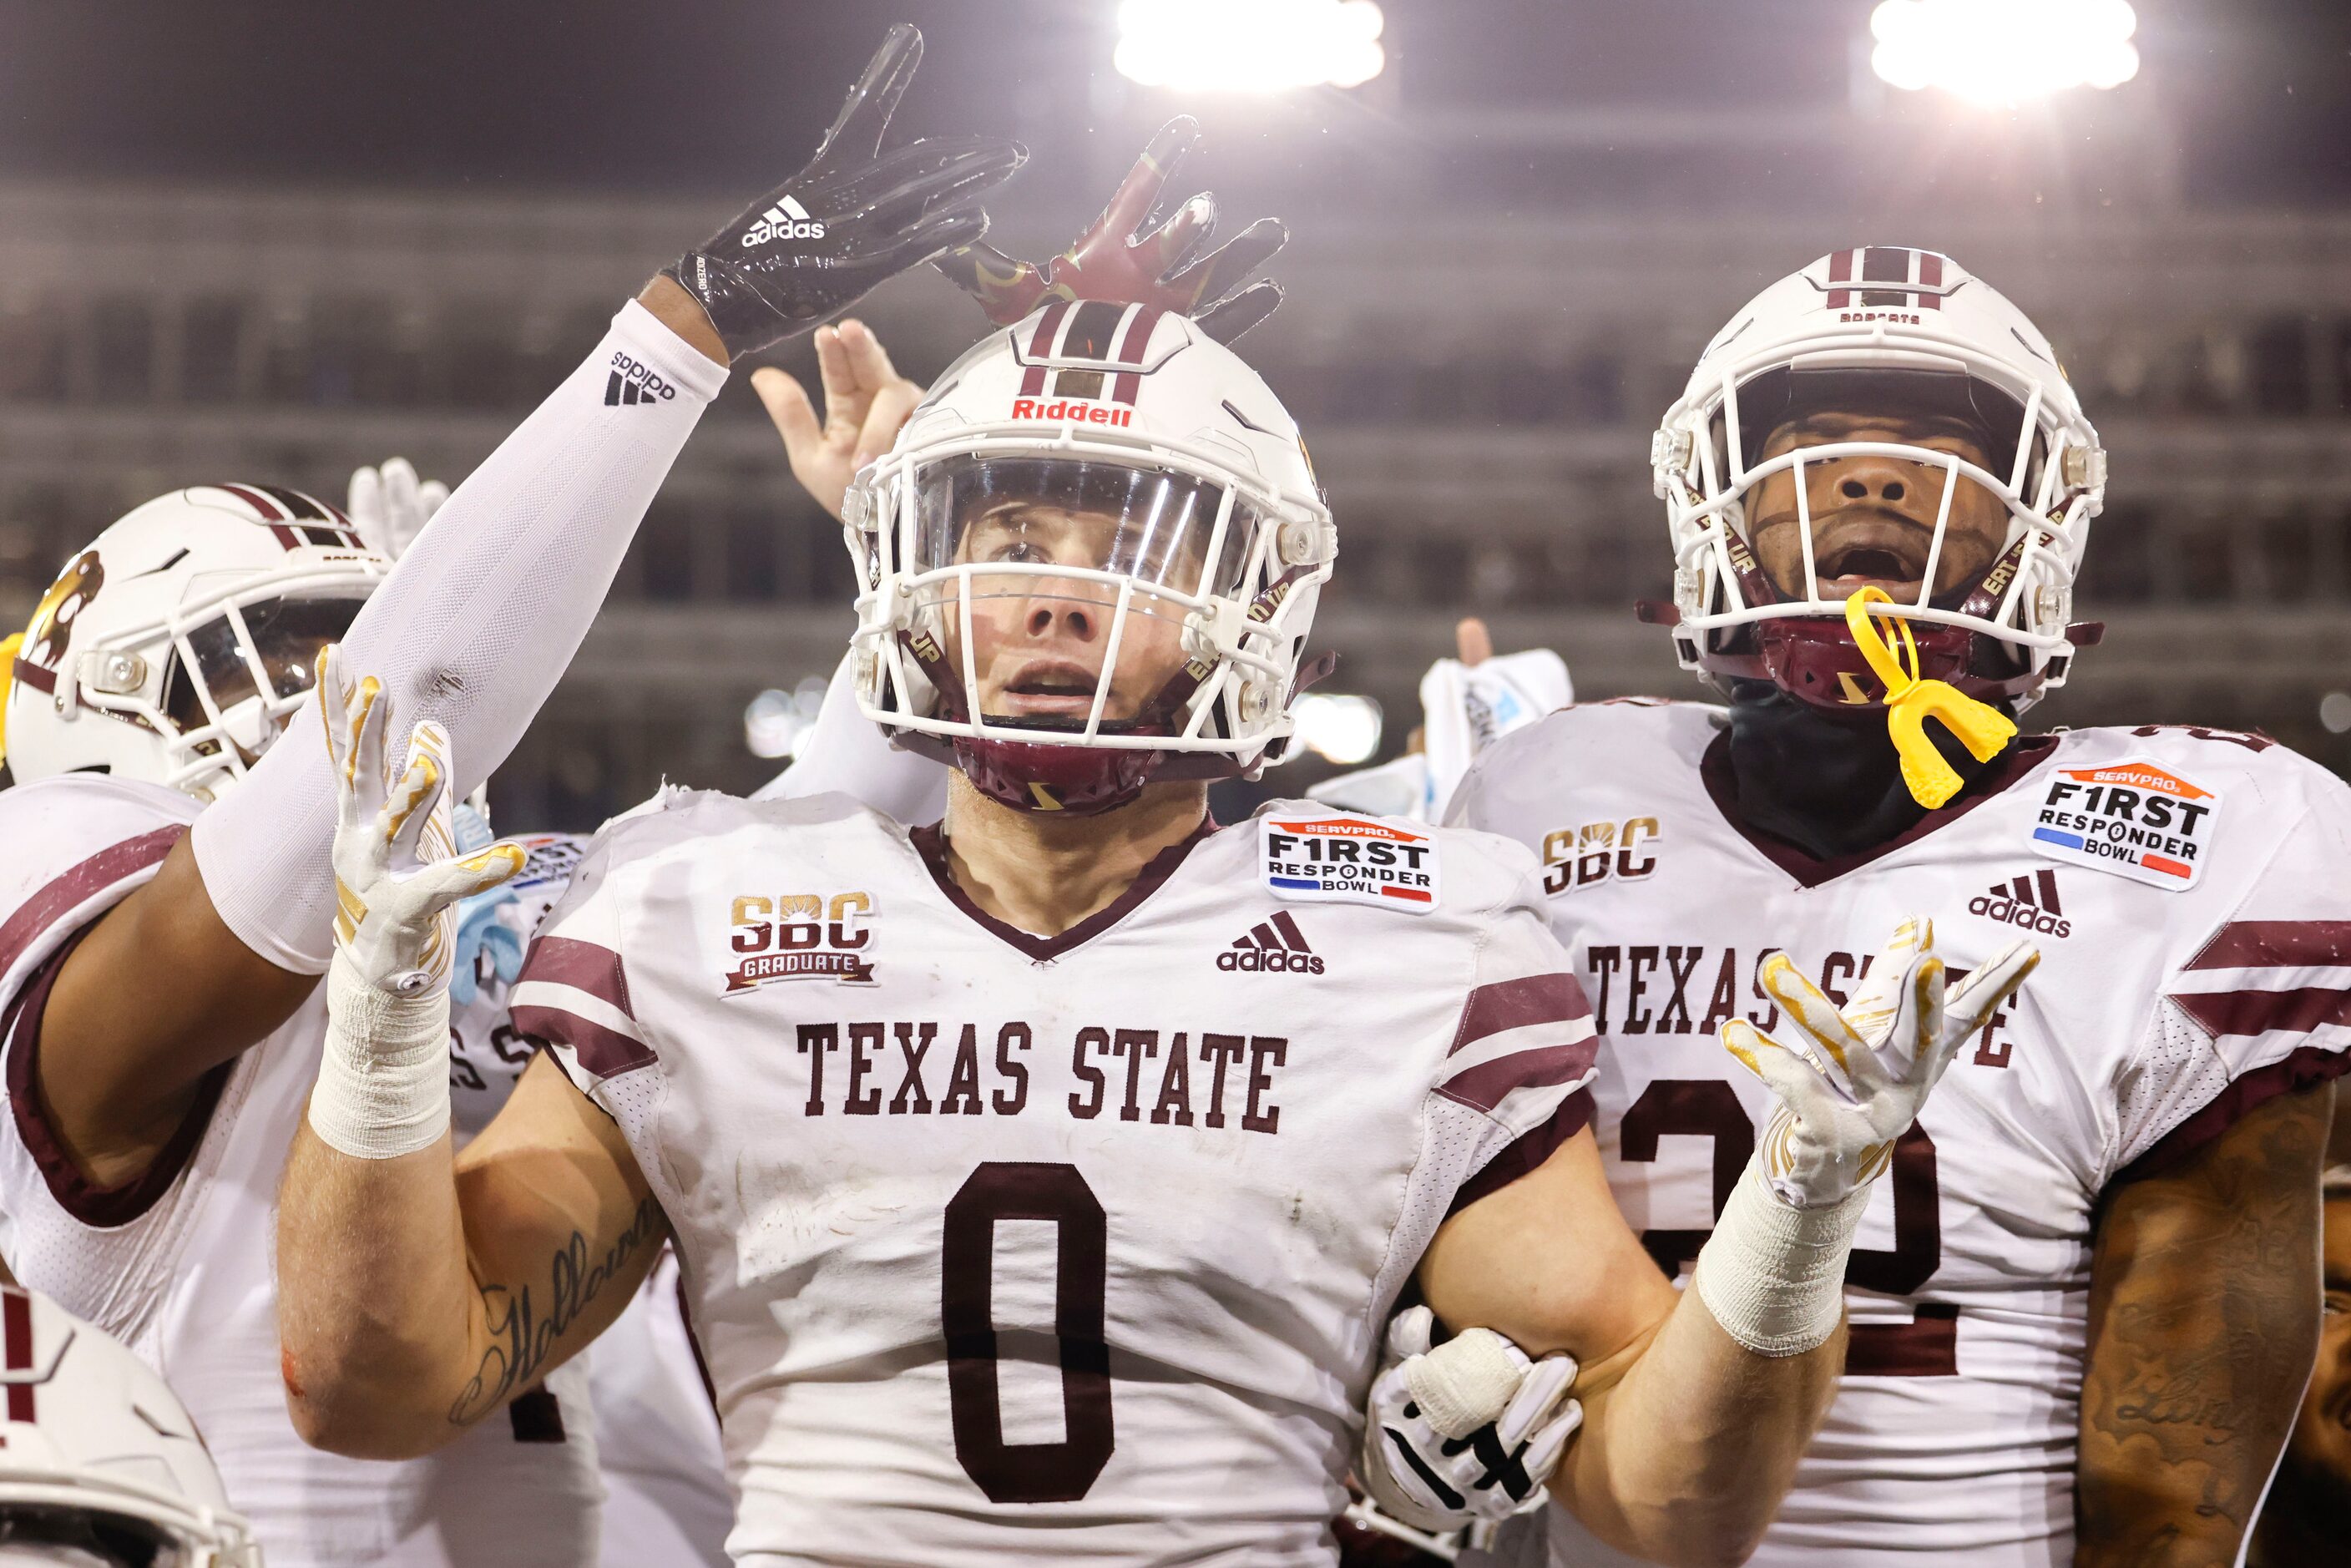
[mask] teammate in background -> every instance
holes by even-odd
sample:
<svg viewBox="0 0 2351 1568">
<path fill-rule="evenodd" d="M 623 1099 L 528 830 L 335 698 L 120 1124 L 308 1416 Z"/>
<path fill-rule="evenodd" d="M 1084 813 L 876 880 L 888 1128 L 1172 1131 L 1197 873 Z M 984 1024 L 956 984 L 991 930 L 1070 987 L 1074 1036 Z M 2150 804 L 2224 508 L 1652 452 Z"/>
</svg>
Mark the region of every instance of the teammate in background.
<svg viewBox="0 0 2351 1568">
<path fill-rule="evenodd" d="M 1510 835 L 1542 856 L 1550 920 L 1592 993 L 1602 1051 L 1596 1124 L 1610 1186 L 1657 1262 L 1677 1270 L 1704 1246 L 1773 1103 L 1748 1075 L 1726 1071 L 1711 1038 L 1724 1020 L 1776 1019 L 1757 969 L 1782 949 L 1835 997 L 1867 973 L 1844 933 L 1913 906 L 1937 909 L 1936 943 L 1958 971 L 2029 930 L 2049 962 L 1983 1031 L 1905 1138 L 1846 1272 L 1852 1338 L 1841 1392 L 1755 1561 L 1809 1568 L 1911 1559 L 1986 1566 L 2232 1562 L 2288 1430 L 2316 1335 L 2317 1196 L 2333 1078 L 2344 1070 L 2341 889 L 2351 873 L 2351 796 L 2340 781 L 2263 736 L 2156 726 L 2015 737 L 2006 719 L 2064 677 L 2087 629 L 2068 626 L 2074 579 L 2104 492 L 2105 457 L 2043 334 L 1991 287 L 1937 253 L 1876 246 L 1828 256 L 1761 293 L 1708 348 L 1654 448 L 1677 563 L 1673 633 L 1680 658 L 1729 697 L 1728 708 L 1635 699 L 1571 708 L 1502 741 L 1467 777 L 1447 821 Z M 1552 1510 L 1554 1563 L 1621 1561 Z M 1915 727 L 1922 704 L 1949 729 Z"/>
<path fill-rule="evenodd" d="M 955 768 L 945 822 L 912 831 L 838 797 L 760 804 L 674 791 L 601 834 L 517 987 L 516 1023 L 550 1044 L 490 1129 L 455 1156 L 436 1076 L 407 1072 L 407 1045 L 438 1036 L 434 907 L 487 864 L 420 857 L 400 825 L 433 796 L 431 773 L 348 768 L 336 862 L 349 920 L 329 983 L 335 1028 L 279 1210 L 289 1394 L 306 1433 L 346 1451 L 406 1455 L 445 1443 L 596 1336 L 672 1226 L 729 1439 L 741 1563 L 942 1560 L 1004 1551 L 1115 1560 L 1322 1560 L 1387 1304 L 1413 1276 L 1438 1312 L 1584 1355 L 1588 1432 L 1555 1484 L 1604 1533 L 1671 1558 L 1734 1559 L 1759 1528 L 1837 1361 L 1836 1271 L 1872 1176 L 1946 1061 L 2031 965 L 2022 945 L 1944 998 L 1940 966 L 1911 926 L 1866 1020 L 1787 976 L 1788 1024 L 1823 1068 L 1749 1032 L 1739 1042 L 1800 1106 L 1719 1228 L 1697 1291 L 1676 1301 L 1605 1197 L 1575 1093 L 1589 1072 L 1583 1004 L 1540 918 L 1535 863 L 1489 840 L 1292 804 L 1227 831 L 1205 821 L 1205 784 L 1280 758 L 1315 600 L 1337 542 L 1290 420 L 1253 371 L 1178 310 L 1087 298 L 1056 300 L 958 360 L 845 508 L 862 582 L 856 672 L 867 716 Z M 322 689 L 346 757 L 381 757 L 381 709 L 337 680 Z M 1285 964 L 1218 965 L 1243 947 Z"/>
<path fill-rule="evenodd" d="M 2247 1561 L 2250 1568 L 2298 1568 L 2332 1562 L 2342 1554 L 2345 1522 L 2351 1520 L 2351 1165 L 2335 1165 L 2327 1170 L 2324 1183 L 2323 1318 L 2316 1366 L 2302 1400 L 2300 1415 L 2262 1510 Z"/>
<path fill-rule="evenodd" d="M 203 1437 L 178 1398 L 153 1370 L 96 1327 L 71 1316 L 47 1297 L 7 1284 L 0 1287 L 0 1343 L 5 1343 L 5 1369 L 0 1369 L 0 1563 L 79 1568 L 259 1568 L 262 1560 L 246 1520 L 231 1508 Z"/>
<path fill-rule="evenodd" d="M 453 496 L 395 570 L 360 541 L 347 518 L 307 497 L 263 486 L 203 486 L 140 507 L 74 559 L 44 601 L 15 656 L 5 738 L 18 787 L 0 796 L 0 995 L 5 1009 L 7 1115 L 0 1118 L 0 1247 L 14 1275 L 117 1335 L 179 1387 L 275 1563 L 580 1563 L 595 1559 L 597 1479 L 586 1422 L 563 1423 L 560 1390 L 529 1392 L 500 1423 L 428 1461 L 357 1465 L 304 1447 L 285 1414 L 270 1260 L 273 1195 L 326 1028 L 316 982 L 332 949 L 333 888 L 319 859 L 331 841 L 335 789 L 311 718 L 287 747 L 273 744 L 307 699 L 314 653 L 330 639 L 366 657 L 409 717 L 442 723 L 476 771 L 454 779 L 463 791 L 506 755 L 577 647 L 656 487 L 737 354 L 836 314 L 876 283 L 984 230 L 977 198 L 1020 162 L 1011 144 L 967 140 L 878 150 L 884 124 L 920 54 L 912 29 L 894 30 L 810 165 L 625 305 L 604 343 Z M 788 201 L 812 218 L 778 225 L 765 209 Z M 445 1035 L 434 1043 L 434 1073 L 455 1071 Z"/>
</svg>

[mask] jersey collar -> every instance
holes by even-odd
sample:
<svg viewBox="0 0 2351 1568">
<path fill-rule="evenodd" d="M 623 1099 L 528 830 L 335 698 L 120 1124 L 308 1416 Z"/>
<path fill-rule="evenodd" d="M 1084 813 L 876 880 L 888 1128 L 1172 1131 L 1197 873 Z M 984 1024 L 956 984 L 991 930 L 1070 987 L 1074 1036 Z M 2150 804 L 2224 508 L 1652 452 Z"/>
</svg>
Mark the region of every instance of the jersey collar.
<svg viewBox="0 0 2351 1568">
<path fill-rule="evenodd" d="M 1188 837 L 1160 851 L 1115 900 L 1057 936 L 1046 936 L 1026 932 L 983 911 L 954 878 L 949 862 L 942 821 L 913 829 L 908 836 L 932 877 L 950 903 L 978 925 L 1035 961 L 1050 960 L 1085 943 L 1123 919 L 1168 880 L 1194 848 L 1221 828 L 1211 813 L 1205 813 L 1200 823 Z"/>
<path fill-rule="evenodd" d="M 1725 821 L 1761 854 L 1806 888 L 1817 887 L 1895 852 L 1948 825 L 2010 788 L 2053 755 L 2060 740 L 2056 735 L 2032 736 L 2021 739 L 2005 759 L 1980 778 L 1967 794 L 1941 810 L 1931 811 L 1908 829 L 1868 849 L 1829 859 L 1817 859 L 1795 845 L 1750 826 L 1740 810 L 1736 776 L 1730 758 L 1730 737 L 1727 728 L 1713 738 L 1703 755 L 1699 770 L 1708 796 Z"/>
</svg>

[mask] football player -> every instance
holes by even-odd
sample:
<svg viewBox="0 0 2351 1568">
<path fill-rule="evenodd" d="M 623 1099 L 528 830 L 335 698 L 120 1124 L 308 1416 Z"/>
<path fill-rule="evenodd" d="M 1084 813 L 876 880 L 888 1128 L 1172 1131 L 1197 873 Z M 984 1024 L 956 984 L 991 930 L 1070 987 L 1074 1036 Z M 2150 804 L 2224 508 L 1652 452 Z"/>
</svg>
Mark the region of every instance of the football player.
<svg viewBox="0 0 2351 1568">
<path fill-rule="evenodd" d="M 1499 841 L 1294 801 L 1221 830 L 1205 817 L 1206 783 L 1279 760 L 1335 536 L 1291 420 L 1253 371 L 1179 309 L 1054 298 L 951 365 L 844 508 L 862 587 L 854 649 L 860 707 L 902 743 L 954 765 L 945 821 L 913 831 L 838 796 L 764 803 L 674 790 L 606 829 L 536 944 L 513 996 L 517 1028 L 549 1043 L 490 1127 L 456 1155 L 440 1074 L 442 904 L 497 869 L 497 852 L 436 861 L 415 828 L 438 788 L 435 737 L 392 775 L 382 696 L 366 683 L 320 682 L 344 800 L 334 852 L 344 920 L 329 980 L 331 1038 L 278 1209 L 288 1400 L 306 1436 L 348 1453 L 411 1456 L 475 1431 L 611 1321 L 665 1236 L 673 1239 L 726 1428 L 740 1563 L 957 1561 L 1002 1552 L 1105 1561 L 1322 1562 L 1389 1303 L 1415 1279 L 1437 1314 L 1583 1357 L 1585 1431 L 1555 1484 L 1604 1536 L 1672 1560 L 1735 1561 L 1759 1531 L 1837 1364 L 1837 1275 L 1882 1157 L 1956 1051 L 2032 962 L 2023 942 L 1951 991 L 1917 927 L 1884 971 L 1886 1006 L 1847 1017 L 1784 965 L 1769 970 L 1802 1057 L 1750 1030 L 1733 1039 L 1795 1106 L 1719 1227 L 1697 1290 L 1677 1300 L 1608 1201 L 1576 1093 L 1590 1071 L 1587 1005 L 1542 921 L 1535 862 Z"/>
<path fill-rule="evenodd" d="M 93 1325 L 72 1317 L 47 1297 L 9 1284 L 0 1286 L 0 1564 L 47 1564 L 53 1568 L 259 1568 L 262 1560 L 247 1521 L 231 1507 L 197 1425 L 155 1371 Z"/>
<path fill-rule="evenodd" d="M 5 1002 L 7 1114 L 0 1117 L 0 1246 L 14 1274 L 115 1334 L 175 1382 L 214 1445 L 228 1485 L 277 1563 L 579 1563 L 595 1559 L 595 1460 L 585 1421 L 564 1422 L 560 1388 L 530 1392 L 500 1424 L 430 1459 L 394 1467 L 357 1465 L 306 1448 L 288 1421 L 280 1390 L 269 1207 L 325 1030 L 316 982 L 332 949 L 333 888 L 318 858 L 331 841 L 336 790 L 318 737 L 273 744 L 306 704 L 316 652 L 331 639 L 364 655 L 413 718 L 442 724 L 475 769 L 452 780 L 464 791 L 507 754 L 576 649 L 660 480 L 737 355 L 834 315 L 881 280 L 984 231 L 977 199 L 1022 159 L 1012 144 L 962 138 L 880 150 L 883 128 L 920 56 L 913 29 L 894 30 L 810 164 L 647 287 L 581 367 L 456 491 L 393 570 L 332 507 L 269 486 L 199 486 L 139 507 L 74 558 L 15 651 L 5 736 L 17 786 L 0 798 L 0 1002 Z M 443 1037 L 436 1070 L 444 1079 L 485 1060 Z"/>
<path fill-rule="evenodd" d="M 1938 1563 L 1996 1565 L 2232 1562 L 2290 1426 L 2317 1334 L 2317 1186 L 2331 1089 L 2347 1043 L 2341 889 L 2351 875 L 2351 793 L 2334 777 L 2260 734 L 2154 726 L 2018 736 L 2010 719 L 2063 680 L 2095 629 L 2070 624 L 2074 578 L 2105 489 L 2105 457 L 2045 338 L 2006 298 L 1941 254 L 1877 246 L 1829 256 L 1759 294 L 1708 348 L 1654 446 L 1675 556 L 1676 603 L 1654 613 L 1728 706 L 1636 699 L 1572 707 L 1499 742 L 1467 776 L 1447 820 L 1513 837 L 1542 857 L 1547 913 L 1592 997 L 1602 1051 L 1596 1124 L 1608 1180 L 1653 1258 L 1677 1271 L 1701 1251 L 1774 1104 L 1761 1083 L 1726 1066 L 1712 1039 L 1727 1020 L 1777 1024 L 1763 968 L 1783 952 L 1834 997 L 1860 982 L 1870 961 L 1844 935 L 1914 906 L 1936 909 L 1935 944 L 1958 973 L 2029 931 L 2048 962 L 1962 1055 L 1893 1160 L 1845 1273 L 1852 1337 L 1840 1395 L 1756 1561 L 1813 1567 L 1931 1554 Z M 1562 1511 L 1551 1512 L 1553 1562 L 1619 1562 Z"/>
</svg>

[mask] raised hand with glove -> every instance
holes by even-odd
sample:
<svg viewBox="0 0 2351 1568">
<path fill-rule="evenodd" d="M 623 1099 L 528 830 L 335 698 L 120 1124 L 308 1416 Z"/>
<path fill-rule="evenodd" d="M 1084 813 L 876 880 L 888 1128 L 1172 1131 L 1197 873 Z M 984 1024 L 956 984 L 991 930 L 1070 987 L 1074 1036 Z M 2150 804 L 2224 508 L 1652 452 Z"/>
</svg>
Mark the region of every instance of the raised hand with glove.
<svg viewBox="0 0 2351 1568">
<path fill-rule="evenodd" d="M 843 312 L 876 285 L 952 247 L 975 243 L 987 229 L 980 198 L 1022 166 L 1027 152 L 1014 141 L 981 136 L 920 139 L 887 152 L 881 146 L 889 120 L 921 60 L 920 31 L 902 23 L 892 27 L 809 163 L 664 271 L 701 305 L 731 359 L 757 350 Z"/>
<path fill-rule="evenodd" d="M 349 682 L 337 646 L 320 653 L 317 685 L 338 798 L 332 852 L 336 900 L 335 948 L 328 977 L 329 1027 L 320 1075 L 310 1103 L 309 1124 L 323 1142 L 356 1158 L 388 1158 L 429 1147 L 449 1130 L 448 992 L 455 948 L 455 905 L 510 878 L 525 862 L 519 847 L 499 842 L 460 858 L 453 838 L 448 737 L 440 726 L 426 720 L 414 727 L 396 780 L 386 767 L 392 706 L 373 677 Z"/>
<path fill-rule="evenodd" d="M 1870 1188 L 1961 1045 L 1980 1030 L 2038 963 L 2038 952 L 2022 942 L 2012 945 L 1949 990 L 1929 920 L 1913 918 L 1902 922 L 1852 1001 L 1841 1011 L 1781 953 L 1764 962 L 1759 979 L 1791 1027 L 1786 1043 L 1736 1018 L 1722 1028 L 1724 1048 L 1771 1088 L 1778 1103 L 1747 1170 L 1736 1185 L 1697 1263 L 1694 1285 L 1713 1318 L 1740 1343 L 1764 1356 L 1795 1355 L 1827 1342 L 1840 1320 L 1845 1264 Z"/>
</svg>

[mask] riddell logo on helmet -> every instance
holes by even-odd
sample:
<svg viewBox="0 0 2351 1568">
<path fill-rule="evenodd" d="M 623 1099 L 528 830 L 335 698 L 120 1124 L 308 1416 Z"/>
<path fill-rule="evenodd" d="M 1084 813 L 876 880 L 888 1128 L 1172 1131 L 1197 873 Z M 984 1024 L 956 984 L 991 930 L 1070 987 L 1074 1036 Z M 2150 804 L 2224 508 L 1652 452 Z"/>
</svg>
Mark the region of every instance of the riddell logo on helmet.
<svg viewBox="0 0 2351 1568">
<path fill-rule="evenodd" d="M 1012 404 L 1011 417 L 1017 419 L 1054 420 L 1106 424 L 1123 427 L 1131 424 L 1134 411 L 1132 407 L 1106 405 L 1069 399 L 1042 402 L 1030 398 L 1016 398 Z"/>
</svg>

